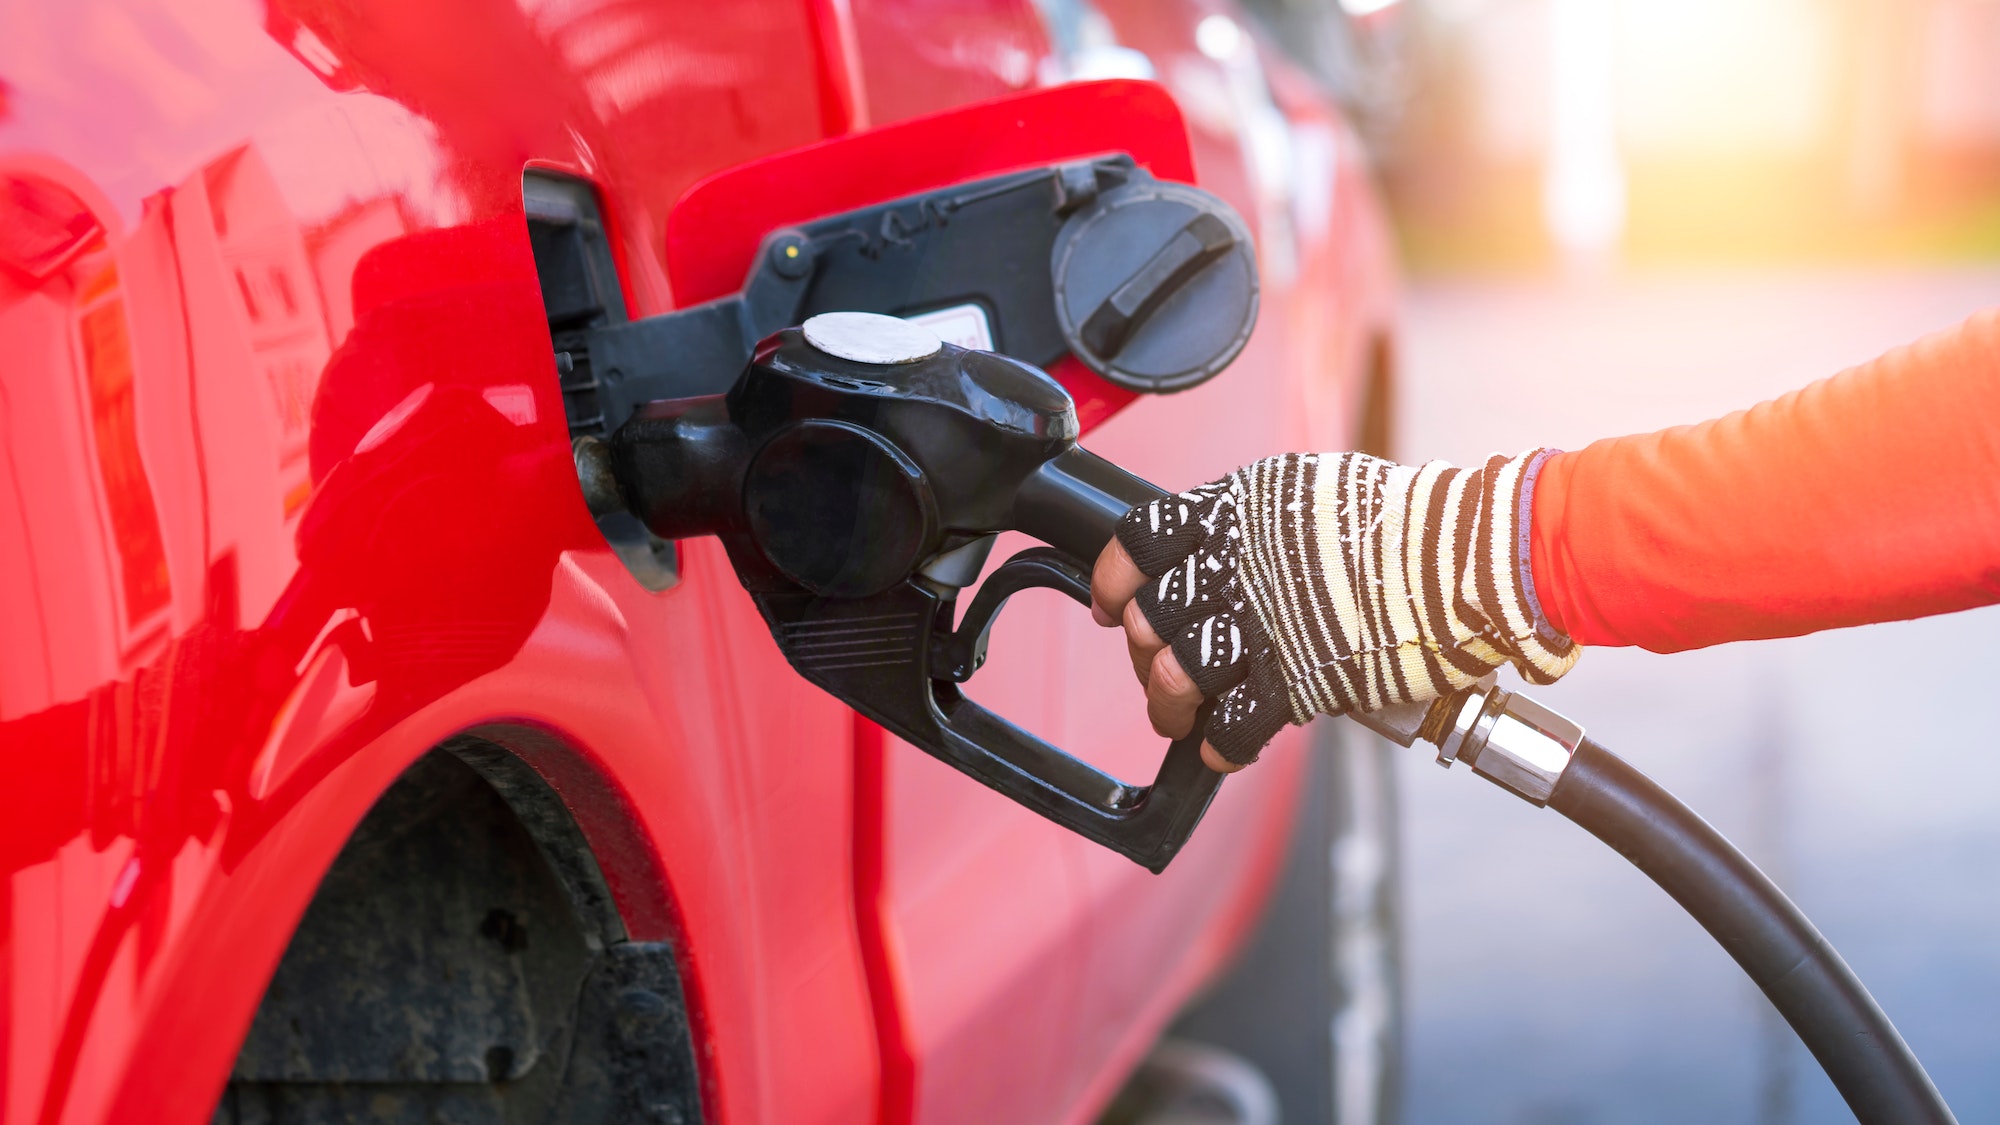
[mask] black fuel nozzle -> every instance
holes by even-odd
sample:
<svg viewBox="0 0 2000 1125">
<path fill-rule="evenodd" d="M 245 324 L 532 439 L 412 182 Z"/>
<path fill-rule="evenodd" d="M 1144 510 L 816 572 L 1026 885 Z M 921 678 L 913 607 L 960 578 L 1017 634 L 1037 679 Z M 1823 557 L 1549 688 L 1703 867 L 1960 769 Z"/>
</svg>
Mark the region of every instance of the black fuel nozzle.
<svg viewBox="0 0 2000 1125">
<path fill-rule="evenodd" d="M 590 377 L 566 383 L 580 484 L 601 524 L 640 519 L 662 540 L 716 534 L 794 669 L 891 731 L 1040 813 L 1157 871 L 1182 847 L 1221 779 L 1200 762 L 1198 736 L 1174 742 L 1151 785 L 1130 785 L 1077 760 L 964 698 L 958 687 L 980 669 L 992 620 L 1013 593 L 1035 586 L 1058 589 L 1087 607 L 1091 566 L 1124 512 L 1164 493 L 1077 446 L 1077 412 L 1067 393 L 1038 367 L 1073 355 L 1095 378 L 1131 392 L 1180 392 L 1220 373 L 1247 344 L 1259 307 L 1258 271 L 1250 229 L 1225 202 L 1190 185 L 1157 180 L 1128 155 L 1110 154 L 935 188 L 769 232 L 738 294 L 629 322 L 600 324 L 564 346 Z M 979 577 L 998 531 L 1020 530 L 1044 542 L 993 569 L 961 612 L 958 595 Z M 978 351 L 942 344 L 921 322 L 944 326 Z M 912 321 L 840 310 L 907 314 Z"/>
<path fill-rule="evenodd" d="M 1085 496 L 1116 488 L 1101 510 L 1076 508 L 1065 468 L 1091 475 L 1093 457 L 1077 450 L 1078 421 L 1069 395 L 1043 371 L 1004 356 L 945 345 L 920 325 L 872 314 L 840 313 L 813 318 L 805 328 L 782 330 L 761 343 L 738 383 L 726 395 L 658 402 L 641 408 L 610 443 L 613 466 L 632 511 L 665 539 L 715 534 L 747 540 L 760 564 L 788 583 L 823 596 L 848 598 L 873 596 L 913 576 L 928 562 L 996 532 L 1019 528 L 1080 555 L 1101 548 L 1117 515 L 1154 491 L 1126 473 L 1097 471 Z"/>
<path fill-rule="evenodd" d="M 1199 761 L 1200 733 L 1173 743 L 1152 785 L 1129 785 L 1061 751 L 965 698 L 957 686 L 979 669 L 992 620 L 1011 594 L 1036 585 L 1056 589 L 1088 607 L 1091 566 L 1125 511 L 1164 492 L 1077 446 L 1078 426 L 1073 401 L 1049 375 L 1018 359 L 946 345 L 920 325 L 872 313 L 832 313 L 767 337 L 728 394 L 649 403 L 611 437 L 608 466 L 629 509 L 664 539 L 717 534 L 793 668 L 886 728 L 1031 808 L 1157 871 L 1173 857 L 1199 820 L 1221 779 Z M 954 628 L 958 592 L 977 576 L 993 534 L 1018 529 L 1050 545 L 1023 552 L 993 571 Z"/>
</svg>

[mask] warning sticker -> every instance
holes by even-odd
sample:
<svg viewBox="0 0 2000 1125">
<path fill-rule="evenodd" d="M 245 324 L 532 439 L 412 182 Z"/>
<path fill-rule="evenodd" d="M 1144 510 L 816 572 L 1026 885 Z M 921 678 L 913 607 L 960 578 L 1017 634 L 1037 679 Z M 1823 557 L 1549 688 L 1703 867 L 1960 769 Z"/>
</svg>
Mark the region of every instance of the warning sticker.
<svg viewBox="0 0 2000 1125">
<path fill-rule="evenodd" d="M 995 348 L 989 319 L 983 307 L 977 304 L 968 303 L 905 317 L 905 319 L 928 328 L 946 342 L 967 349 L 989 351 Z"/>
</svg>

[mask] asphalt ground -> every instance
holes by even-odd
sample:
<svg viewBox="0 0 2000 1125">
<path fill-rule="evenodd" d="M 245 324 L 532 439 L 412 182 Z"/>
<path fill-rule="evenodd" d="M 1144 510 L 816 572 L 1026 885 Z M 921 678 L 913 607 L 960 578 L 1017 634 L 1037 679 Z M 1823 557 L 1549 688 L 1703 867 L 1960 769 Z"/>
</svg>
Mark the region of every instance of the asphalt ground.
<svg viewBox="0 0 2000 1125">
<path fill-rule="evenodd" d="M 2000 607 L 1970 613 L 1666 656 L 1628 649 L 1592 649 L 1562 684 L 1535 692 L 1698 809 L 1779 881 L 1869 984 L 1964 1122 L 2000 1120 L 2000 693 Z M 1646 879 L 1560 816 L 1532 808 L 1458 768 L 1447 773 L 1413 750 L 1399 760 L 1407 937 L 1407 1125 L 1813 1124 L 1851 1120 L 1830 1083 L 1723 951 Z M 2000 268 L 1909 271 L 1651 274 L 1595 281 L 1437 281 L 1412 284 L 1402 337 L 1400 458 L 1466 461 L 1541 445 L 1578 448 L 1595 438 L 1702 420 L 1797 387 L 2000 302 Z"/>
</svg>

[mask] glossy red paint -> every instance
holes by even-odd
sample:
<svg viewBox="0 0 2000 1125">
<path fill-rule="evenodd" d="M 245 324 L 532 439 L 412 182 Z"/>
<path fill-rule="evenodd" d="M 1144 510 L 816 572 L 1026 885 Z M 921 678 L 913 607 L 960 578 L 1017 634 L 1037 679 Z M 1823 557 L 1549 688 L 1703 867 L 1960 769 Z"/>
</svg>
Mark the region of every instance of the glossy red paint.
<svg viewBox="0 0 2000 1125">
<path fill-rule="evenodd" d="M 883 126 L 862 134 L 793 149 L 721 171 L 693 185 L 674 205 L 665 234 L 667 268 L 679 302 L 690 304 L 726 296 L 741 287 L 761 241 L 773 229 L 973 179 L 1111 152 L 1126 152 L 1161 178 L 1192 183 L 1194 176 L 1185 120 L 1165 89 L 1151 82 L 1105 81 L 1030 93 Z"/>
<path fill-rule="evenodd" d="M 1050 48 L 1035 3 L 1021 0 L 864 0 L 851 5 L 855 51 L 863 70 L 870 123 L 878 126 L 1032 88 Z"/>
<path fill-rule="evenodd" d="M 685 544 L 680 585 L 648 594 L 604 547 L 578 496 L 522 217 L 520 174 L 534 164 L 586 175 L 603 193 L 633 315 L 663 311 L 731 288 L 742 267 L 676 249 L 704 179 L 867 123 L 897 121 L 1032 85 L 1049 52 L 1028 0 L 958 0 L 945 15 L 916 4 L 799 0 L 634 5 L 289 0 L 209 10 L 149 0 L 80 0 L 9 15 L 0 36 L 0 720 L 0 1118 L 8 1122 L 206 1121 L 260 994 L 318 880 L 373 800 L 424 750 L 470 729 L 512 748 L 561 790 L 597 855 L 631 934 L 679 941 L 705 1058 L 705 1104 L 717 1122 L 1086 1120 L 1254 917 L 1283 842 L 1300 760 L 1283 748 L 1228 786 L 1190 849 L 1160 879 L 1079 841 L 866 726 L 789 672 L 714 543 Z M 1388 261 L 1357 145 L 1317 96 L 1273 66 L 1265 107 L 1320 149 L 1324 183 L 1279 185 L 1242 143 L 1240 77 L 1192 48 L 1196 4 L 1101 4 L 1167 83 L 1099 88 L 1101 113 L 1044 121 L 956 167 L 975 172 L 1122 147 L 1222 192 L 1256 223 L 1267 266 L 1264 322 L 1243 361 L 1208 388 L 1124 410 L 1103 399 L 1092 447 L 1167 485 L 1202 479 L 1273 448 L 1337 442 L 1361 358 L 1388 322 Z M 1157 759 L 1113 640 L 1059 600 L 1029 598 L 1001 622 L 979 698 L 1106 766 L 1139 775 Z M 894 156 L 840 190 L 900 195 Z M 727 219 L 731 247 L 758 233 L 748 208 Z M 1035 97 L 988 113 L 1031 114 Z"/>
</svg>

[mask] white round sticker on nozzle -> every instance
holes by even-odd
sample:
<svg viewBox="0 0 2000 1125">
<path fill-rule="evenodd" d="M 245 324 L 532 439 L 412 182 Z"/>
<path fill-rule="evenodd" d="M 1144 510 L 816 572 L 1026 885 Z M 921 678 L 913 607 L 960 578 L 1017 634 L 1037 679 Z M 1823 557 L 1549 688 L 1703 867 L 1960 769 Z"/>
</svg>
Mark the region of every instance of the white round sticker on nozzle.
<svg viewBox="0 0 2000 1125">
<path fill-rule="evenodd" d="M 804 321 L 802 328 L 806 341 L 819 350 L 833 356 L 856 362 L 882 365 L 914 362 L 936 354 L 942 346 L 939 336 L 929 328 L 892 316 L 862 312 L 830 312 L 813 316 Z"/>
</svg>

